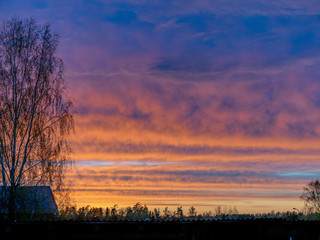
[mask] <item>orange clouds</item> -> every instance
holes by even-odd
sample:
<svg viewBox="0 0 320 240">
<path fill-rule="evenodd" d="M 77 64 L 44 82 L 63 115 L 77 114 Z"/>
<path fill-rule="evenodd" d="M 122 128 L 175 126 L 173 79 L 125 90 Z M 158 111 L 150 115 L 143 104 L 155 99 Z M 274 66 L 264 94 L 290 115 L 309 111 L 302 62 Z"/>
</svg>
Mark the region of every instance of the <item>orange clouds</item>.
<svg viewBox="0 0 320 240">
<path fill-rule="evenodd" d="M 305 55 L 305 44 L 289 40 L 299 35 L 294 31 L 296 19 L 289 23 L 274 17 L 242 17 L 222 20 L 211 15 L 189 14 L 155 22 L 153 26 L 140 19 L 136 11 L 130 12 L 137 18 L 124 21 L 115 17 L 120 12 L 115 11 L 112 19 L 106 18 L 104 23 L 111 33 L 103 32 L 93 53 L 97 58 L 85 58 L 91 48 L 87 47 L 74 53 L 82 64 L 80 69 L 73 69 L 67 76 L 72 84 L 71 93 L 76 101 L 76 134 L 72 139 L 75 163 L 74 171 L 67 173 L 75 183 L 74 192 L 78 202 L 93 205 L 132 204 L 139 201 L 148 204 L 172 205 L 187 204 L 207 207 L 226 204 L 242 206 L 243 211 L 249 211 L 250 203 L 258 211 L 277 209 L 289 210 L 302 204 L 299 200 L 303 185 L 309 180 L 316 177 L 320 168 L 319 157 L 320 118 L 319 97 L 320 85 L 316 69 L 320 61 L 317 56 Z M 128 26 L 138 24 L 137 31 Z M 106 42 L 112 47 L 104 49 Z M 244 32 L 250 36 L 241 36 Z"/>
<path fill-rule="evenodd" d="M 302 204 L 299 200 L 303 185 L 310 179 L 315 177 L 320 166 L 317 159 L 319 154 L 316 123 L 318 119 L 317 111 L 311 103 L 312 97 L 304 97 L 298 90 L 287 85 L 286 92 L 281 91 L 281 86 L 275 87 L 271 94 L 268 89 L 264 90 L 265 85 L 243 83 L 239 84 L 227 84 L 203 82 L 199 83 L 163 82 L 159 81 L 147 82 L 133 76 L 132 80 L 113 80 L 98 86 L 81 86 L 77 96 L 79 113 L 76 117 L 76 134 L 72 140 L 74 148 L 76 163 L 73 171 L 68 174 L 75 184 L 73 190 L 77 204 L 88 204 L 100 206 L 110 206 L 117 203 L 123 206 L 133 204 L 139 201 L 153 206 L 174 205 L 196 205 L 205 211 L 217 205 L 237 205 L 240 211 L 268 211 L 275 209 L 289 210 Z M 291 202 L 283 206 L 282 202 Z"/>
<path fill-rule="evenodd" d="M 74 148 L 76 162 L 73 172 L 68 173 L 74 184 L 74 195 L 78 203 L 103 206 L 118 203 L 124 206 L 140 201 L 150 205 L 196 205 L 205 210 L 217 205 L 237 205 L 240 211 L 249 211 L 250 203 L 256 212 L 277 209 L 289 210 L 302 204 L 299 199 L 304 183 L 317 176 L 317 171 L 320 167 L 319 160 L 318 122 L 320 114 L 314 103 L 314 87 L 297 88 L 299 82 L 293 77 L 283 85 L 274 80 L 269 84 L 258 82 L 182 82 L 163 79 L 155 79 L 148 81 L 139 78 L 137 74 L 117 76 L 111 74 L 110 79 L 103 83 L 88 85 L 84 84 L 74 89 L 79 113 L 76 117 L 76 134 L 72 140 Z M 291 202 L 287 206 L 281 202 Z"/>
<path fill-rule="evenodd" d="M 190 139 L 194 137 L 198 141 L 205 139 L 214 139 L 218 142 L 222 138 L 237 138 L 254 139 L 277 138 L 306 140 L 316 138 L 318 134 L 319 111 L 315 106 L 314 98 L 316 93 L 308 87 L 303 93 L 299 92 L 299 83 L 295 80 L 290 81 L 285 86 L 278 84 L 276 80 L 267 84 L 259 82 L 247 84 L 241 83 L 234 84 L 230 82 L 223 85 L 219 83 L 185 83 L 162 80 L 153 81 L 139 80 L 137 76 L 133 74 L 133 80 L 129 75 L 124 75 L 125 79 L 111 80 L 92 87 L 87 85 L 81 86 L 75 94 L 78 104 L 79 117 L 78 124 L 82 131 L 87 128 L 93 128 L 105 131 L 109 135 L 116 135 L 129 138 L 129 134 L 125 136 L 127 131 L 135 134 L 134 139 L 148 137 L 156 140 L 169 137 Z"/>
<path fill-rule="evenodd" d="M 138 201 L 140 201 L 152 206 L 179 205 L 195 205 L 203 210 L 209 210 L 218 205 L 236 205 L 240 211 L 245 211 L 245 207 L 248 207 L 247 201 L 252 202 L 265 202 L 269 201 L 269 207 L 265 209 L 256 209 L 252 206 L 253 210 L 249 212 L 269 211 L 278 207 L 271 204 L 274 201 L 288 201 L 295 202 L 296 206 L 301 204 L 297 198 L 301 190 L 301 186 L 305 181 L 292 181 L 292 179 L 282 179 L 273 175 L 272 170 L 259 170 L 253 171 L 251 166 L 239 168 L 236 166 L 246 163 L 237 163 L 229 167 L 224 164 L 220 165 L 212 163 L 208 164 L 204 163 L 200 164 L 188 162 L 176 163 L 155 163 L 129 160 L 128 162 L 105 162 L 105 164 L 110 164 L 110 166 L 103 166 L 103 162 L 99 164 L 93 161 L 86 162 L 75 167 L 68 177 L 76 183 L 73 192 L 78 204 L 88 204 L 98 206 L 110 206 L 116 203 L 122 206 L 131 205 Z M 267 175 L 271 172 L 270 176 Z"/>
</svg>

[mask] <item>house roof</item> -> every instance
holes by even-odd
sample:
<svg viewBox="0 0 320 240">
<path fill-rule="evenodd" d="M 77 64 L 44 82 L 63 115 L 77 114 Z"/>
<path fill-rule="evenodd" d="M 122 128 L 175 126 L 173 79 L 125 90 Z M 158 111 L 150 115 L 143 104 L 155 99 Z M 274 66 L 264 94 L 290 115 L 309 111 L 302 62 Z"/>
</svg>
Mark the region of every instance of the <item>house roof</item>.
<svg viewBox="0 0 320 240">
<path fill-rule="evenodd" d="M 21 186 L 17 187 L 16 198 L 17 212 L 22 213 L 50 214 L 54 213 L 58 213 L 58 209 L 51 189 L 49 186 Z M 0 186 L 0 203 L 5 204 L 8 200 L 9 195 L 8 192 L 9 187 Z"/>
</svg>

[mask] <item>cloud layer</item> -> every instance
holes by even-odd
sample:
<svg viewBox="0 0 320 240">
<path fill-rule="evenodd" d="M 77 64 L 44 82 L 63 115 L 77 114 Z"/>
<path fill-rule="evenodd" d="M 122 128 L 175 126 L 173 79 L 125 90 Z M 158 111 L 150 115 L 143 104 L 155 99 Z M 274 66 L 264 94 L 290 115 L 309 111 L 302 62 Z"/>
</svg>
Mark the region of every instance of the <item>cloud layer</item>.
<svg viewBox="0 0 320 240">
<path fill-rule="evenodd" d="M 139 201 L 154 204 L 210 206 L 228 204 L 243 206 L 243 211 L 250 211 L 249 206 L 258 209 L 289 209 L 300 204 L 299 198 L 303 185 L 309 180 L 317 177 L 319 171 L 320 103 L 320 57 L 320 8 L 316 0 L 304 1 L 293 0 L 269 1 L 247 0 L 238 1 L 208 0 L 194 1 L 102 1 L 16 1 L 0 0 L 0 14 L 4 19 L 15 15 L 32 17 L 41 22 L 51 22 L 54 30 L 60 33 L 59 54 L 67 66 L 66 77 L 69 93 L 75 101 L 76 111 L 76 133 L 72 140 L 76 165 L 68 175 L 76 184 L 74 190 L 77 201 L 82 204 L 112 204 L 119 201 L 126 205 Z"/>
</svg>

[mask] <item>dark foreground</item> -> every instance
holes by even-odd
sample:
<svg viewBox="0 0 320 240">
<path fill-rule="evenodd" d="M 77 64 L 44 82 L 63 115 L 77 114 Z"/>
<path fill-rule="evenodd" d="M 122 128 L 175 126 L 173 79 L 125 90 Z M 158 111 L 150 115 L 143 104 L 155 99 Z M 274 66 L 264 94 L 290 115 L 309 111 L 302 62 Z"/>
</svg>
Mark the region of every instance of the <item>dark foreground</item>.
<svg viewBox="0 0 320 240">
<path fill-rule="evenodd" d="M 320 221 L 290 221 L 275 219 L 255 219 L 257 220 L 207 221 L 185 221 L 137 222 L 62 222 L 64 221 L 13 223 L 0 223 L 0 240 L 9 239 L 57 239 L 61 240 L 66 239 L 70 240 L 73 239 L 147 239 L 179 239 L 184 240 L 235 239 L 249 239 L 276 240 L 280 239 L 289 240 L 296 240 L 300 239 L 313 240 L 320 240 Z"/>
</svg>

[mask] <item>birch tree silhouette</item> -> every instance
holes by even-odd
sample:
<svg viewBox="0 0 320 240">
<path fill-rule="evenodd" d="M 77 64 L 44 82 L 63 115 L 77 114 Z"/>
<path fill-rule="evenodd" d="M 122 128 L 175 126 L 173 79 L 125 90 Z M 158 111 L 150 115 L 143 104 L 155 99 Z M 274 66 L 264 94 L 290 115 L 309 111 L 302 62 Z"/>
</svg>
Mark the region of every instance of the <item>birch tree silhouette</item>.
<svg viewBox="0 0 320 240">
<path fill-rule="evenodd" d="M 56 56 L 59 37 L 57 33 L 51 31 L 50 24 L 37 24 L 32 18 L 24 19 L 14 17 L 2 23 L 0 30 L 0 147 L 1 185 L 9 192 L 8 208 L 9 213 L 15 210 L 14 198 L 17 188 L 24 185 L 49 185 L 58 190 L 63 183 L 64 169 L 70 162 L 70 154 L 71 150 L 68 140 L 74 128 L 74 122 L 72 112 L 72 103 L 67 96 L 63 75 L 64 71 L 64 65 L 62 60 Z"/>
<path fill-rule="evenodd" d="M 310 181 L 303 189 L 303 192 L 301 196 L 299 197 L 304 201 L 305 205 L 305 209 L 306 209 L 308 213 L 320 213 L 320 180 L 318 179 Z"/>
</svg>

